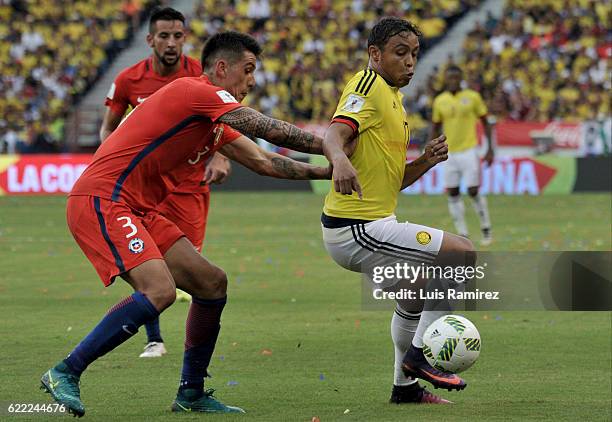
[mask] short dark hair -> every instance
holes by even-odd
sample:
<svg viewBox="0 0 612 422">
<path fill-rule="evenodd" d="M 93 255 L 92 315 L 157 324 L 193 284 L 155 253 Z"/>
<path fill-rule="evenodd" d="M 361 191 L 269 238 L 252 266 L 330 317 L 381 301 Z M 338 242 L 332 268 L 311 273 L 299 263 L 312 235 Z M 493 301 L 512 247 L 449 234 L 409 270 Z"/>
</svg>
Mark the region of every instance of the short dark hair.
<svg viewBox="0 0 612 422">
<path fill-rule="evenodd" d="M 201 56 L 201 64 L 204 69 L 209 69 L 221 55 L 233 64 L 241 59 L 245 51 L 250 51 L 257 57 L 261 54 L 262 48 L 256 40 L 251 36 L 247 34 L 234 31 L 226 31 L 215 34 L 208 39 L 203 48 Z"/>
<path fill-rule="evenodd" d="M 455 64 L 451 64 L 446 68 L 446 72 L 456 72 L 461 74 L 463 73 L 462 68 Z"/>
<path fill-rule="evenodd" d="M 377 47 L 382 51 L 390 38 L 402 32 L 411 32 L 420 38 L 423 34 L 416 25 L 409 21 L 395 17 L 384 17 L 371 30 L 368 40 L 368 47 L 373 45 Z"/>
<path fill-rule="evenodd" d="M 155 31 L 155 26 L 156 22 L 161 20 L 166 21 L 171 21 L 178 20 L 185 24 L 185 18 L 183 14 L 179 11 L 170 7 L 163 7 L 156 6 L 152 11 L 149 20 L 149 33 L 154 35 Z"/>
</svg>

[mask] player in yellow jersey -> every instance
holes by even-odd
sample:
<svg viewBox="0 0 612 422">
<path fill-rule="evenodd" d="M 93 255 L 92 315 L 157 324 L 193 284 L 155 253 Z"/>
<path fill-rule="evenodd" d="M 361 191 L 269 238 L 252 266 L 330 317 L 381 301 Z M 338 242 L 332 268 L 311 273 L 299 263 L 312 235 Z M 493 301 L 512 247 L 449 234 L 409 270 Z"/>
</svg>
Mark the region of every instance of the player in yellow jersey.
<svg viewBox="0 0 612 422">
<path fill-rule="evenodd" d="M 444 180 L 448 195 L 448 206 L 458 234 L 467 238 L 468 232 L 464 214 L 464 206 L 460 194 L 460 186 L 462 177 L 467 186 L 468 193 L 472 200 L 475 211 L 479 217 L 482 234 L 481 245 L 486 246 L 492 243 L 491 223 L 486 198 L 479 194 L 480 180 L 480 160 L 477 153 L 477 143 L 476 124 L 478 120 L 482 122 L 488 142 L 488 148 L 484 158 L 489 166 L 492 162 L 494 157 L 491 128 L 487 118 L 487 108 L 480 94 L 474 90 L 461 88 L 462 76 L 461 68 L 455 65 L 450 65 L 445 74 L 446 90 L 434 98 L 432 118 L 433 122 L 431 136 L 435 137 L 442 132 L 446 135 L 449 148 L 449 157 L 444 166 Z"/>
<path fill-rule="evenodd" d="M 414 182 L 435 165 L 447 159 L 448 148 L 443 135 L 429 142 L 421 156 L 410 163 L 405 162 L 409 136 L 409 128 L 399 89 L 409 83 L 413 75 L 418 55 L 420 31 L 409 21 L 388 16 L 374 26 L 368 40 L 369 63 L 366 70 L 358 72 L 347 84 L 324 140 L 324 153 L 333 166 L 333 185 L 326 199 L 321 219 L 324 243 L 331 257 L 344 268 L 364 274 L 369 280 L 378 283 L 372 273 L 372 268 L 383 266 L 391 267 L 400 262 L 407 262 L 410 266 L 429 265 L 446 265 L 448 255 L 473 253 L 473 245 L 468 239 L 425 226 L 407 222 L 399 223 L 394 214 L 399 192 Z M 399 300 L 391 322 L 391 334 L 395 348 L 394 383 L 391 398 L 391 403 L 450 403 L 432 394 L 418 384 L 417 378 L 423 379 L 438 387 L 456 390 L 465 389 L 466 383 L 458 375 L 441 372 L 429 365 L 423 354 L 423 333 L 432 322 L 448 312 L 439 310 L 420 301 Z M 392 277 L 377 285 L 388 290 L 396 289 L 400 280 Z"/>
</svg>

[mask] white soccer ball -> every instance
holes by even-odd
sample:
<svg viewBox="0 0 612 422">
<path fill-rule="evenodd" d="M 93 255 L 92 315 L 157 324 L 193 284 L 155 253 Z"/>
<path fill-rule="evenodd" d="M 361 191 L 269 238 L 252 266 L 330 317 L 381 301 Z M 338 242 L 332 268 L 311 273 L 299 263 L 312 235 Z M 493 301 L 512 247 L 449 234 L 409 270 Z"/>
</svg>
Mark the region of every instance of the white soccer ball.
<svg viewBox="0 0 612 422">
<path fill-rule="evenodd" d="M 465 371 L 473 365 L 479 356 L 481 347 L 481 340 L 480 335 L 477 329 L 471 321 L 464 317 L 456 315 L 446 315 L 433 322 L 426 330 L 423 337 L 423 352 L 429 364 L 438 369 L 446 372 L 457 373 Z"/>
</svg>

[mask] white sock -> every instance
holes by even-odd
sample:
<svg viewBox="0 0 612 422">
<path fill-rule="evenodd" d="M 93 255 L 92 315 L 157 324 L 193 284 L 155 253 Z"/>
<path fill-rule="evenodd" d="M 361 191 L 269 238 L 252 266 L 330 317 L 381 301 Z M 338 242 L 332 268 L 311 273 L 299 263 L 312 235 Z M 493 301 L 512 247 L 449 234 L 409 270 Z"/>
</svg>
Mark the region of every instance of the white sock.
<svg viewBox="0 0 612 422">
<path fill-rule="evenodd" d="M 419 348 L 423 348 L 423 335 L 426 329 L 436 320 L 444 315 L 448 314 L 451 311 L 423 311 L 413 338 L 412 343 L 415 347 Z"/>
<path fill-rule="evenodd" d="M 449 211 L 453 220 L 457 233 L 462 236 L 467 236 L 468 232 L 464 214 L 464 205 L 462 199 L 460 195 L 454 197 L 450 196 L 448 198 L 448 205 Z"/>
<path fill-rule="evenodd" d="M 490 229 L 491 225 L 486 197 L 481 195 L 477 195 L 472 197 L 472 201 L 474 209 L 478 216 L 479 216 L 481 229 Z"/>
<path fill-rule="evenodd" d="M 419 323 L 420 312 L 418 313 L 407 312 L 402 309 L 398 305 L 395 310 L 391 321 L 391 336 L 393 340 L 395 352 L 394 375 L 394 385 L 401 386 L 409 385 L 414 383 L 418 380 L 405 376 L 402 370 L 402 364 L 404 356 L 410 346 Z"/>
</svg>

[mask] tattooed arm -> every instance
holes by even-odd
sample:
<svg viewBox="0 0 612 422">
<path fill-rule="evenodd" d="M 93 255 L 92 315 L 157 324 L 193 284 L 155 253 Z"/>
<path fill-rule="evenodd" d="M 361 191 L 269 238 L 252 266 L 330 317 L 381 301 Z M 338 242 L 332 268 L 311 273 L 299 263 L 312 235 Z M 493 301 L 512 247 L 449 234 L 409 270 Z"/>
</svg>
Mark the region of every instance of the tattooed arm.
<svg viewBox="0 0 612 422">
<path fill-rule="evenodd" d="M 223 146 L 220 150 L 227 157 L 242 164 L 258 174 L 273 177 L 287 179 L 330 179 L 331 175 L 331 169 L 312 165 L 296 161 L 281 155 L 263 150 L 255 143 L 245 136 L 241 136 L 232 142 Z"/>
<path fill-rule="evenodd" d="M 322 147 L 322 139 L 310 133 L 304 131 L 289 123 L 266 116 L 253 109 L 246 107 L 241 107 L 226 113 L 219 118 L 218 122 L 227 124 L 245 135 L 264 139 L 276 145 L 297 151 L 315 154 L 323 154 Z"/>
</svg>

